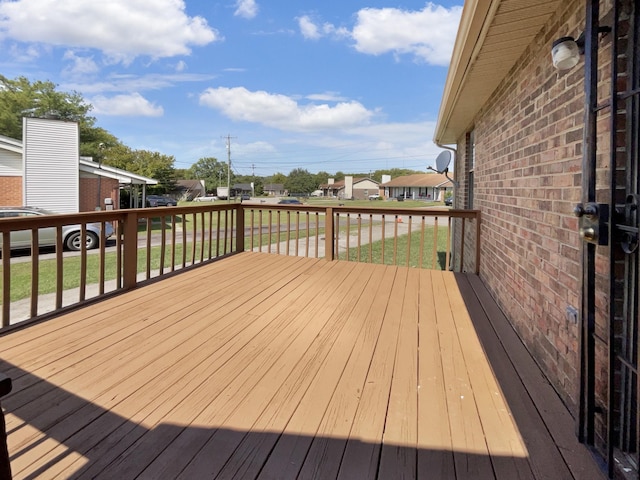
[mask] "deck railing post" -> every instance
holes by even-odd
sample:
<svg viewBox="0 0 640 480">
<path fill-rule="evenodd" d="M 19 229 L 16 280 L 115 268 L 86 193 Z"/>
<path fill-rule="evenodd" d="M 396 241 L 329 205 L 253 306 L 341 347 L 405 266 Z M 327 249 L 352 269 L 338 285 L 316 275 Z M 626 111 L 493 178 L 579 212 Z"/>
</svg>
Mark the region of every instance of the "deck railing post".
<svg viewBox="0 0 640 480">
<path fill-rule="evenodd" d="M 327 207 L 325 214 L 325 259 L 329 261 L 334 260 L 334 240 L 333 207 Z"/>
<path fill-rule="evenodd" d="M 476 251 L 475 270 L 475 274 L 479 276 L 480 268 L 480 263 L 481 253 L 480 249 L 481 245 L 481 212 L 478 210 L 476 213 Z"/>
<path fill-rule="evenodd" d="M 137 240 L 138 216 L 136 211 L 132 210 L 126 214 L 124 221 L 123 234 L 123 289 L 131 289 L 135 287 L 137 282 Z"/>
<path fill-rule="evenodd" d="M 237 205 L 236 216 L 236 252 L 243 252 L 245 248 L 244 244 L 245 234 L 245 207 L 241 203 Z"/>
<path fill-rule="evenodd" d="M 4 414 L 1 409 L 1 403 L 0 405 L 0 479 L 5 479 L 9 480 L 12 478 L 7 443 L 7 435 Z M 0 399 L 12 391 L 12 383 L 10 378 L 0 373 Z"/>
</svg>

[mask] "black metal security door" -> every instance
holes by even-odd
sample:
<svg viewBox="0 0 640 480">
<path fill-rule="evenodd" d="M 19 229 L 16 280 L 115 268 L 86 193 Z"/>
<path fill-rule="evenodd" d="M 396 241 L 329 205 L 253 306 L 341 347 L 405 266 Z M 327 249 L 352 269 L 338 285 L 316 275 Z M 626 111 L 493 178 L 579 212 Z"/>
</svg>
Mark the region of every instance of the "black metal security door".
<svg viewBox="0 0 640 480">
<path fill-rule="evenodd" d="M 598 0 L 587 0 L 585 31 L 585 88 L 586 100 L 583 172 L 583 203 L 577 207 L 583 239 L 583 282 L 581 362 L 581 384 L 579 434 L 581 440 L 606 454 L 611 477 L 618 467 L 634 473 L 638 479 L 639 426 L 638 401 L 638 321 L 639 307 L 638 282 L 639 274 L 638 235 L 640 196 L 640 171 L 639 167 L 640 135 L 640 23 L 638 2 L 633 0 L 616 0 L 612 9 L 601 22 Z M 609 198 L 607 203 L 597 203 L 598 193 L 596 179 L 596 162 L 601 149 L 597 146 L 599 116 L 609 114 L 611 119 L 610 126 Z M 596 305 L 596 256 L 608 260 L 608 312 L 598 312 Z M 600 35 L 607 30 L 610 26 L 611 65 L 609 73 L 599 68 Z M 608 101 L 598 102 L 598 74 L 611 78 L 611 91 Z M 606 396 L 596 391 L 596 373 L 604 368 L 608 374 Z M 608 331 L 605 339 L 596 333 L 597 315 L 605 317 Z"/>
</svg>

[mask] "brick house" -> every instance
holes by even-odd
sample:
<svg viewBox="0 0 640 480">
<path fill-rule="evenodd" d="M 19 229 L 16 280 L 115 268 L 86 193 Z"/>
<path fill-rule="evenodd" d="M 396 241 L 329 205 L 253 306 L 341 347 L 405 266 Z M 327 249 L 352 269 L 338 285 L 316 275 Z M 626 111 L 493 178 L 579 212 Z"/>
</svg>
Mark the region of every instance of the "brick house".
<svg viewBox="0 0 640 480">
<path fill-rule="evenodd" d="M 332 178 L 328 179 L 328 183 L 319 185 L 319 189 L 324 197 L 335 197 L 341 199 L 349 199 L 362 200 L 367 199 L 369 195 L 380 193 L 379 183 L 369 178 L 355 178 L 351 176 L 346 176 L 344 180 L 336 181 Z"/>
<path fill-rule="evenodd" d="M 638 131 L 640 127 L 640 2 L 616 0 L 598 2 L 589 0 L 529 2 L 472 0 L 465 3 L 434 135 L 435 143 L 455 149 L 456 207 L 482 211 L 480 276 L 577 421 L 576 432 L 608 464 L 611 477 L 624 469 L 638 479 L 638 327 L 639 303 L 638 208 L 640 189 Z M 553 61 L 565 69 L 554 69 L 551 52 L 554 45 L 557 54 Z M 578 54 L 583 39 L 584 54 Z"/>
<path fill-rule="evenodd" d="M 380 187 L 384 189 L 385 197 L 390 198 L 395 198 L 402 196 L 408 199 L 415 199 L 439 201 L 444 201 L 445 195 L 453 190 L 453 184 L 445 175 L 434 173 L 429 173 L 425 174 L 416 174 L 397 177 L 387 182 L 381 184 Z"/>
<path fill-rule="evenodd" d="M 72 213 L 109 208 L 120 208 L 120 188 L 127 188 L 135 192 L 144 191 L 147 185 L 158 184 L 156 180 L 95 162 L 90 158 L 79 157 L 79 144 L 77 123 L 58 120 L 34 118 L 24 118 L 24 137 L 22 141 L 0 135 L 0 206 L 13 206 L 26 205 L 48 209 L 60 213 Z M 134 200 L 138 195 L 130 195 Z"/>
</svg>

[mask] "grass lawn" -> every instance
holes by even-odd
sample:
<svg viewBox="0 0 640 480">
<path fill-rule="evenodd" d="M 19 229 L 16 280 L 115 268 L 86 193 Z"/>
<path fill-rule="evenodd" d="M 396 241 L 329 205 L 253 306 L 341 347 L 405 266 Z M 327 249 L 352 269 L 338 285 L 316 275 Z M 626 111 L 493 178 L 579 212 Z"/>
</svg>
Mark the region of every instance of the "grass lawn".
<svg viewBox="0 0 640 480">
<path fill-rule="evenodd" d="M 384 242 L 384 264 L 391 265 L 399 265 L 403 266 L 407 264 L 407 252 L 410 247 L 409 262 L 409 267 L 420 267 L 420 244 L 422 240 L 422 232 L 412 232 L 409 240 L 409 235 L 400 235 L 394 245 L 394 238 L 387 238 Z M 441 270 L 446 270 L 447 228 L 439 228 L 437 233 L 435 263 L 433 258 L 434 238 L 434 227 L 426 226 L 424 232 L 424 239 L 422 257 L 422 268 Z M 382 264 L 383 252 L 383 243 L 381 239 L 372 243 L 360 247 L 360 262 L 368 263 L 371 249 L 371 263 Z M 358 247 L 350 247 L 348 252 L 350 261 L 358 261 Z M 347 258 L 347 252 L 341 252 L 339 258 L 343 260 Z M 394 247 L 397 253 L 394 259 Z"/>
</svg>

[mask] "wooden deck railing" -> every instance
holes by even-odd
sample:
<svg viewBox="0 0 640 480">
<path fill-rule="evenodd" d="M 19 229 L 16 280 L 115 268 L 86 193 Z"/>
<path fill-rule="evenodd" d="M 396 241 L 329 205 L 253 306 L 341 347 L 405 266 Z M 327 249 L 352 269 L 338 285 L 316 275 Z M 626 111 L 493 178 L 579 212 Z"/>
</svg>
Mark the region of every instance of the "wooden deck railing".
<svg viewBox="0 0 640 480">
<path fill-rule="evenodd" d="M 197 205 L 125 210 L 4 219 L 0 220 L 2 252 L 10 251 L 10 231 L 31 230 L 32 246 L 30 250 L 2 256 L 0 281 L 2 286 L 2 327 L 63 309 L 116 291 L 130 289 L 153 279 L 246 250 L 335 260 L 404 265 L 422 268 L 450 269 L 458 271 L 479 271 L 479 212 L 440 209 L 362 208 L 297 205 L 221 203 Z M 63 252 L 62 228 L 66 225 L 80 225 L 84 234 L 87 223 L 100 223 L 103 231 L 109 222 L 116 232 L 110 239 L 101 238 L 97 249 L 88 252 L 84 244 L 79 252 Z M 56 245 L 49 251 L 38 248 L 38 231 L 43 228 L 55 228 L 57 233 Z"/>
<path fill-rule="evenodd" d="M 385 208 L 367 207 L 354 208 L 346 206 L 326 207 L 299 205 L 250 205 L 244 207 L 250 234 L 247 239 L 246 249 L 270 253 L 361 262 L 402 265 L 421 268 L 478 272 L 480 259 L 479 254 L 480 215 L 478 211 L 440 209 Z M 455 246 L 456 256 L 452 256 L 452 246 Z"/>
</svg>

